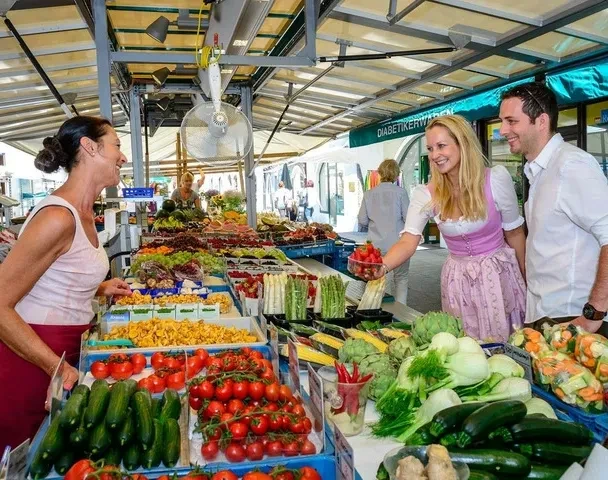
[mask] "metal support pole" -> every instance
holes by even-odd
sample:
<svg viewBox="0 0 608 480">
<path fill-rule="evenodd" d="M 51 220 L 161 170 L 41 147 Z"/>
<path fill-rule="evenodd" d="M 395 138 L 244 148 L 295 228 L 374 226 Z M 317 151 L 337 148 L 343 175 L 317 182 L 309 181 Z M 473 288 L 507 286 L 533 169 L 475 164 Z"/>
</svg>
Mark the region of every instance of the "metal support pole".
<svg viewBox="0 0 608 480">
<path fill-rule="evenodd" d="M 181 184 L 181 176 L 182 163 L 181 165 L 182 159 L 182 154 L 181 139 L 180 134 L 181 133 L 177 132 L 176 137 L 176 155 L 177 177 L 177 182 L 178 188 Z"/>
<path fill-rule="evenodd" d="M 396 8 L 396 2 L 391 1 L 388 14 L 387 19 L 390 25 L 393 25 L 397 23 L 408 14 L 410 13 L 427 0 L 414 0 L 413 2 L 398 13 L 395 14 Z"/>
<path fill-rule="evenodd" d="M 141 117 L 140 98 L 138 89 L 134 87 L 129 91 L 130 115 L 130 123 L 131 143 L 133 170 L 134 187 L 145 187 L 145 182 L 142 143 Z"/>
<path fill-rule="evenodd" d="M 314 61 L 316 58 L 316 35 L 318 15 L 318 0 L 305 0 L 305 41 L 306 43 L 299 55 Z"/>
<path fill-rule="evenodd" d="M 111 71 L 110 53 L 108 39 L 108 25 L 106 7 L 106 0 L 92 0 L 95 28 L 95 38 L 97 62 L 98 86 L 98 90 L 101 116 L 106 118 L 112 122 L 112 108 L 111 85 L 110 77 Z"/>
<path fill-rule="evenodd" d="M 148 115 L 147 106 L 144 102 L 143 113 L 144 111 L 144 132 L 145 154 L 145 186 L 148 187 L 150 186 L 150 158 L 149 153 L 148 120 Z"/>
<path fill-rule="evenodd" d="M 242 160 L 239 160 L 238 165 L 238 171 L 241 193 L 244 197 L 246 193 L 245 190 L 245 185 L 243 173 L 243 164 Z"/>
<path fill-rule="evenodd" d="M 244 159 L 245 167 L 246 208 L 248 224 L 253 228 L 257 228 L 256 201 L 256 178 L 254 174 L 254 144 L 251 149 Z M 241 100 L 242 110 L 245 114 L 251 123 L 253 123 L 253 114 L 252 110 L 253 96 L 251 86 L 245 86 L 241 88 Z"/>
</svg>

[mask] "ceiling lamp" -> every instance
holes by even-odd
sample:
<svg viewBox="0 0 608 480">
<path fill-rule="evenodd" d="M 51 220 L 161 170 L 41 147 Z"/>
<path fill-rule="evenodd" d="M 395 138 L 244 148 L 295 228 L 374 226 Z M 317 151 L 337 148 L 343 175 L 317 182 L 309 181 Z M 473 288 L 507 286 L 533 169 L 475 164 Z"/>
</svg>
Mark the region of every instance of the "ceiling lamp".
<svg viewBox="0 0 608 480">
<path fill-rule="evenodd" d="M 167 95 L 156 102 L 158 106 L 163 112 L 167 110 L 169 106 L 170 102 L 170 99 Z"/>
<path fill-rule="evenodd" d="M 146 28 L 146 33 L 152 38 L 160 43 L 164 43 L 166 39 L 168 32 L 170 22 L 165 16 L 160 16 Z"/>
<path fill-rule="evenodd" d="M 68 92 L 64 94 L 63 93 L 62 97 L 65 103 L 65 104 L 70 105 L 75 103 L 77 97 L 77 93 L 72 92 Z"/>
<path fill-rule="evenodd" d="M 162 67 L 152 73 L 152 77 L 155 82 L 157 85 L 162 86 L 164 85 L 167 79 L 171 72 L 170 72 L 169 68 L 165 67 Z"/>
</svg>

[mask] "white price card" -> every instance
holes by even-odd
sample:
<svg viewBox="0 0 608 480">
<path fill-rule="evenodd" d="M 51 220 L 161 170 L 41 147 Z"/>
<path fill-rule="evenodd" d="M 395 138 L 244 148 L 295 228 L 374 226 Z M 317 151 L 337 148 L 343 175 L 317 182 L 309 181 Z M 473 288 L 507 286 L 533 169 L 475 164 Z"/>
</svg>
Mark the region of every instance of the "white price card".
<svg viewBox="0 0 608 480">
<path fill-rule="evenodd" d="M 278 379 L 280 374 L 279 365 L 279 350 L 278 331 L 276 327 L 272 323 L 268 328 L 270 336 L 271 360 L 273 365 L 273 369 Z"/>
<path fill-rule="evenodd" d="M 49 389 L 50 389 L 50 414 L 52 420 L 56 414 L 57 414 L 61 407 L 64 392 L 62 375 L 65 363 L 65 351 L 59 361 L 51 378 Z"/>
<path fill-rule="evenodd" d="M 336 476 L 337 480 L 355 480 L 354 453 L 351 445 L 341 432 L 337 426 L 334 430 L 334 437 L 336 452 Z"/>
<path fill-rule="evenodd" d="M 27 471 L 27 462 L 30 445 L 30 439 L 27 439 L 17 447 L 11 450 L 9 454 L 7 475 L 6 480 L 25 480 Z"/>
<path fill-rule="evenodd" d="M 215 320 L 220 318 L 220 313 L 219 304 L 212 305 L 199 305 L 199 310 L 198 314 L 200 319 L 209 320 Z"/>
<path fill-rule="evenodd" d="M 311 411 L 314 421 L 314 431 L 324 431 L 325 421 L 324 417 L 323 384 L 321 378 L 311 365 L 310 363 L 307 363 Z M 323 451 L 325 448 L 325 436 L 323 433 Z"/>
<path fill-rule="evenodd" d="M 288 339 L 288 347 L 289 369 L 289 373 L 294 392 L 301 393 L 301 387 L 299 371 L 299 362 L 296 344 L 290 339 Z"/>
<path fill-rule="evenodd" d="M 260 326 L 263 333 L 265 339 L 269 338 L 268 337 L 268 323 L 266 317 L 263 313 L 260 313 L 259 316 L 260 322 Z M 262 312 L 261 308 L 258 312 Z"/>
<path fill-rule="evenodd" d="M 514 346 L 507 343 L 504 347 L 505 349 L 505 354 L 510 357 L 516 362 L 524 368 L 525 373 L 524 377 L 531 383 L 535 382 L 534 381 L 532 362 L 532 358 L 528 352 L 520 348 Z"/>
</svg>

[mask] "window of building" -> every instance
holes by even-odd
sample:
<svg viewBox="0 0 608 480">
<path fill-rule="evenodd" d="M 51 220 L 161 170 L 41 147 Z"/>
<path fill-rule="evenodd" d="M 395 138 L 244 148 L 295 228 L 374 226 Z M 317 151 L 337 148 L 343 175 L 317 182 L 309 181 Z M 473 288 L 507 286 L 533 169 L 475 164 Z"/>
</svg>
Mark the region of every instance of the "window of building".
<svg viewBox="0 0 608 480">
<path fill-rule="evenodd" d="M 325 213 L 329 213 L 329 183 L 328 164 L 323 162 L 319 171 L 319 178 L 318 180 L 319 190 L 320 212 Z"/>
<path fill-rule="evenodd" d="M 587 105 L 586 118 L 587 151 L 596 158 L 602 168 L 604 173 L 608 178 L 608 101 L 596 103 Z"/>
</svg>

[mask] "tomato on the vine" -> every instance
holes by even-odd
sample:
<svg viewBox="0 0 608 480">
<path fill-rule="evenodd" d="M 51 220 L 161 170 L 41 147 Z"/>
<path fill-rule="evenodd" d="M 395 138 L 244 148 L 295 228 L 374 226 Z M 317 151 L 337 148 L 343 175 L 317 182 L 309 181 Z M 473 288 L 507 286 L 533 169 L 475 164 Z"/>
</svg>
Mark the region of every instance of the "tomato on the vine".
<svg viewBox="0 0 608 480">
<path fill-rule="evenodd" d="M 151 364 L 154 370 L 157 370 L 163 367 L 164 358 L 165 358 L 164 354 L 161 352 L 156 352 L 152 355 L 151 360 Z"/>
<path fill-rule="evenodd" d="M 274 478 L 267 474 L 260 471 L 253 471 L 248 473 L 243 476 L 243 480 L 274 480 L 272 479 Z"/>
<path fill-rule="evenodd" d="M 306 412 L 304 407 L 302 405 L 298 404 L 292 407 L 291 413 L 299 417 L 304 417 L 306 416 Z"/>
<path fill-rule="evenodd" d="M 227 405 L 227 411 L 235 415 L 238 413 L 243 413 L 245 409 L 245 406 L 242 400 L 235 398 L 234 398 L 230 400 L 229 401 Z"/>
<path fill-rule="evenodd" d="M 122 363 L 110 363 L 109 370 L 110 368 L 110 374 L 114 380 L 123 380 L 127 379 L 131 377 L 133 373 L 133 365 L 127 361 Z"/>
<path fill-rule="evenodd" d="M 266 447 L 266 453 L 270 456 L 280 456 L 282 453 L 283 447 L 280 441 L 276 440 L 268 443 Z"/>
<path fill-rule="evenodd" d="M 129 360 L 129 358 L 127 354 L 123 353 L 114 353 L 116 354 L 111 354 L 108 358 L 108 363 L 123 363 Z"/>
<path fill-rule="evenodd" d="M 249 383 L 246 379 L 242 381 L 238 381 L 234 383 L 233 390 L 233 397 L 240 400 L 244 400 L 249 394 Z"/>
<path fill-rule="evenodd" d="M 217 401 L 211 401 L 208 405 L 205 410 L 205 417 L 210 418 L 217 417 L 215 416 L 220 417 L 225 411 L 224 405 L 221 402 Z"/>
<path fill-rule="evenodd" d="M 229 427 L 230 432 L 234 440 L 244 440 L 247 435 L 249 429 L 245 423 L 240 421 L 236 421 L 231 423 Z"/>
<path fill-rule="evenodd" d="M 103 379 L 107 378 L 110 374 L 109 367 L 105 362 L 100 361 L 96 361 L 92 363 L 90 370 L 92 374 L 95 379 Z"/>
<path fill-rule="evenodd" d="M 185 374 L 182 370 L 181 372 L 171 374 L 166 377 L 166 384 L 167 388 L 178 390 L 182 390 L 185 386 Z"/>
<path fill-rule="evenodd" d="M 180 369 L 182 365 L 179 360 L 175 357 L 170 356 L 166 356 L 163 360 L 163 367 L 169 368 L 172 369 Z"/>
<path fill-rule="evenodd" d="M 264 396 L 265 390 L 265 386 L 263 382 L 259 381 L 254 381 L 256 382 L 251 382 L 249 385 L 249 397 L 253 400 L 261 400 Z"/>
<path fill-rule="evenodd" d="M 263 359 L 264 357 L 262 352 L 254 350 L 253 349 L 249 355 L 249 358 L 254 359 Z"/>
<path fill-rule="evenodd" d="M 205 380 L 198 385 L 199 389 L 199 396 L 204 399 L 212 399 L 215 393 L 215 388 L 212 382 Z"/>
<path fill-rule="evenodd" d="M 289 386 L 284 384 L 279 386 L 279 401 L 282 402 L 286 402 L 290 401 L 293 397 L 293 395 Z"/>
<path fill-rule="evenodd" d="M 251 421 L 250 428 L 252 432 L 256 435 L 261 436 L 266 434 L 269 428 L 269 420 L 267 416 L 260 416 L 254 417 Z"/>
<path fill-rule="evenodd" d="M 204 459 L 208 461 L 215 460 L 219 452 L 218 441 L 210 441 L 203 444 L 201 449 L 201 453 Z"/>
<path fill-rule="evenodd" d="M 244 461 L 246 457 L 246 453 L 244 447 L 239 444 L 232 443 L 227 447 L 225 451 L 225 455 L 228 461 L 233 463 L 240 462 Z"/>
<path fill-rule="evenodd" d="M 215 390 L 215 396 L 219 401 L 225 402 L 231 399 L 233 395 L 233 384 L 226 380 L 224 383 L 217 386 Z"/>
<path fill-rule="evenodd" d="M 301 480 L 322 480 L 322 479 L 319 473 L 313 468 L 309 466 L 305 466 L 300 468 Z"/>
<path fill-rule="evenodd" d="M 292 471 L 288 470 L 283 466 L 278 465 L 280 466 L 275 466 L 270 472 L 270 474 L 274 480 L 296 480 Z"/>
<path fill-rule="evenodd" d="M 212 367 L 216 367 L 221 371 L 223 364 L 221 359 L 216 357 L 209 357 L 206 362 L 206 366 L 208 370 L 214 368 Z"/>
<path fill-rule="evenodd" d="M 310 440 L 306 439 L 305 439 L 300 447 L 300 453 L 304 455 L 312 455 L 316 454 L 316 447 Z"/>
<path fill-rule="evenodd" d="M 300 448 L 297 441 L 291 441 L 283 445 L 283 454 L 286 456 L 294 456 L 298 455 L 300 451 Z"/>
<path fill-rule="evenodd" d="M 148 379 L 152 382 L 153 390 L 154 388 L 153 393 L 163 393 L 166 388 L 166 382 L 164 378 L 158 376 L 153 374 L 148 377 Z"/>
<path fill-rule="evenodd" d="M 147 365 L 147 361 L 146 357 L 142 354 L 140 353 L 136 353 L 131 356 L 130 361 L 133 367 L 133 374 L 137 374 L 141 373 L 146 366 Z"/>
<path fill-rule="evenodd" d="M 276 383 L 272 383 L 270 384 L 265 386 L 265 398 L 270 402 L 277 402 L 279 399 L 279 385 Z"/>
<path fill-rule="evenodd" d="M 238 477 L 232 472 L 228 470 L 224 470 L 216 473 L 211 477 L 211 480 L 238 480 Z"/>
<path fill-rule="evenodd" d="M 138 388 L 147 390 L 151 393 L 155 393 L 155 389 L 154 384 L 151 378 L 149 376 L 138 381 Z"/>
<path fill-rule="evenodd" d="M 88 475 L 96 471 L 97 469 L 91 460 L 87 459 L 76 461 L 67 472 L 64 478 L 68 480 L 85 480 Z"/>
<path fill-rule="evenodd" d="M 203 363 L 201 359 L 195 355 L 196 356 L 191 356 L 187 358 L 186 365 L 186 373 L 188 379 L 192 378 L 201 371 L 203 367 Z"/>
<path fill-rule="evenodd" d="M 282 416 L 278 414 L 271 414 L 269 418 L 269 431 L 271 431 L 275 432 L 280 430 L 284 427 L 283 426 Z"/>
<path fill-rule="evenodd" d="M 206 349 L 199 349 L 195 350 L 194 355 L 198 357 L 201 361 L 203 366 L 205 366 L 206 362 L 209 357 L 209 354 Z"/>
<path fill-rule="evenodd" d="M 266 370 L 259 375 L 260 379 L 265 380 L 272 382 L 274 382 L 276 381 L 276 377 L 272 370 Z"/>
<path fill-rule="evenodd" d="M 251 461 L 256 461 L 262 459 L 264 455 L 264 448 L 261 442 L 255 441 L 247 445 L 246 450 L 247 459 Z"/>
<path fill-rule="evenodd" d="M 303 433 L 305 434 L 309 434 L 312 430 L 312 421 L 307 417 L 306 417 L 302 419 L 302 421 L 304 430 Z"/>
<path fill-rule="evenodd" d="M 200 410 L 203 404 L 203 399 L 199 397 L 189 396 L 189 403 L 190 407 L 196 411 Z"/>
</svg>

